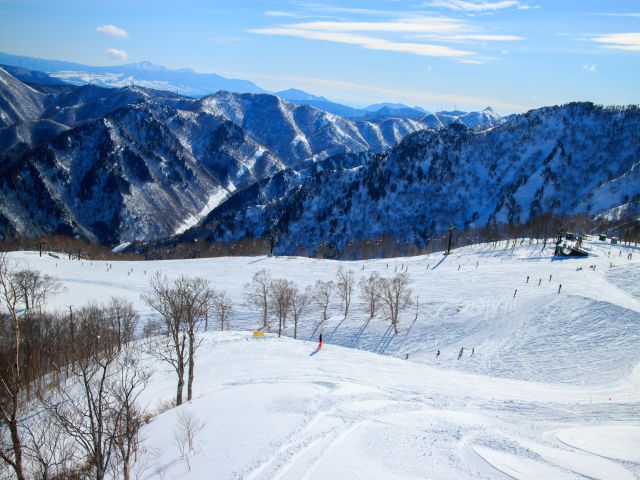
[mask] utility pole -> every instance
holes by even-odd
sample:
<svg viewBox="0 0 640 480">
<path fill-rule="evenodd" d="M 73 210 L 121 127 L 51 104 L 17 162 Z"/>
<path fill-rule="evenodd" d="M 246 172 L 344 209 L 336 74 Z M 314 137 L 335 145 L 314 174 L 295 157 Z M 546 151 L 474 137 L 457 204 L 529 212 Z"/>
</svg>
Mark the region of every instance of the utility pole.
<svg viewBox="0 0 640 480">
<path fill-rule="evenodd" d="M 71 341 L 73 341 L 74 336 L 74 332 L 73 313 L 73 305 L 68 305 L 69 310 L 70 314 L 70 318 L 71 336 Z"/>
</svg>

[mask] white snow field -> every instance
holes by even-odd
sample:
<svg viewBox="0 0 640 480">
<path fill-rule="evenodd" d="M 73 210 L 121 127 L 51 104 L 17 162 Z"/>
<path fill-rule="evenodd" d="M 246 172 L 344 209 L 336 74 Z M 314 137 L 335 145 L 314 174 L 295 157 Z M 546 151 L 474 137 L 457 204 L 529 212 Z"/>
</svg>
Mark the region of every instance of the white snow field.
<svg viewBox="0 0 640 480">
<path fill-rule="evenodd" d="M 445 257 L 441 253 L 409 258 L 343 262 L 298 258 L 228 258 L 151 262 L 103 262 L 58 259 L 27 251 L 10 254 L 19 262 L 57 277 L 66 289 L 50 301 L 55 308 L 79 307 L 91 300 L 105 303 L 112 294 L 130 298 L 146 319 L 151 313 L 141 300 L 151 274 L 159 270 L 171 278 L 184 274 L 208 278 L 216 288 L 225 290 L 235 302 L 234 332 L 206 332 L 197 356 L 194 401 L 156 416 L 143 430 L 144 442 L 136 464 L 144 479 L 544 479 L 640 479 L 640 249 L 590 240 L 586 245 L 592 255 L 588 258 L 552 260 L 551 249 L 527 240 L 520 245 L 479 245 L 457 249 Z M 368 321 L 357 294 L 344 321 L 336 298 L 331 318 L 317 329 L 320 312 L 314 307 L 302 321 L 299 336 L 308 342 L 268 335 L 255 339 L 250 331 L 260 326 L 260 313 L 244 305 L 244 286 L 259 269 L 267 269 L 273 278 L 288 278 L 303 287 L 321 279 L 334 279 L 338 266 L 353 270 L 357 278 L 376 271 L 384 277 L 406 269 L 419 302 L 401 314 L 398 335 L 393 335 L 382 317 Z M 147 357 L 145 361 L 154 374 L 143 397 L 150 412 L 174 397 L 175 378 L 165 365 Z M 182 458 L 172 438 L 179 412 L 192 411 L 205 425 L 196 436 L 196 452 Z M 322 350 L 314 354 L 319 331 L 325 340 Z"/>
</svg>

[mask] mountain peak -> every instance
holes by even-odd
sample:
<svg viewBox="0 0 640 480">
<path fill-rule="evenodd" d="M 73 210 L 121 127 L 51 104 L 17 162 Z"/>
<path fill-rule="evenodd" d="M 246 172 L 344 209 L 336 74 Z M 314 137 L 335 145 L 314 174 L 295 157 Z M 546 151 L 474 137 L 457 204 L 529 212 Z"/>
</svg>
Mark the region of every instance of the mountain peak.
<svg viewBox="0 0 640 480">
<path fill-rule="evenodd" d="M 275 92 L 275 95 L 283 99 L 290 101 L 330 101 L 324 97 L 311 94 L 302 90 L 293 88 L 290 88 L 282 91 Z"/>
</svg>

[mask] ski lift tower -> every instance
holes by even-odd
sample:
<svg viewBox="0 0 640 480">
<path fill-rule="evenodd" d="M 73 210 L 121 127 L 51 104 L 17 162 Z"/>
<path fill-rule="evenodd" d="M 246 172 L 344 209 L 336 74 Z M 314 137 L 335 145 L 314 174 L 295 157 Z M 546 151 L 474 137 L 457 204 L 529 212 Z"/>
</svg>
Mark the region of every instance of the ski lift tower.
<svg viewBox="0 0 640 480">
<path fill-rule="evenodd" d="M 455 225 L 450 225 L 449 232 L 448 246 L 447 250 L 446 255 L 449 255 L 450 253 L 451 246 L 452 240 L 452 234 L 455 229 Z"/>
</svg>

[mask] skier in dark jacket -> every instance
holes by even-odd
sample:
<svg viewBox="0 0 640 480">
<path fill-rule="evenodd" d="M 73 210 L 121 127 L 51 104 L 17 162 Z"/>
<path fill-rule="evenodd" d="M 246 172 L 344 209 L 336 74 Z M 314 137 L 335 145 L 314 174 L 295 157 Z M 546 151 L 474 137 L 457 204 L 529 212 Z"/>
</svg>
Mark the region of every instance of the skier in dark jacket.
<svg viewBox="0 0 640 480">
<path fill-rule="evenodd" d="M 317 349 L 318 350 L 320 350 L 322 347 L 322 333 L 320 333 L 319 338 L 319 343 Z"/>
<path fill-rule="evenodd" d="M 464 347 L 461 347 L 458 357 L 459 360 L 462 357 L 464 349 Z"/>
</svg>

